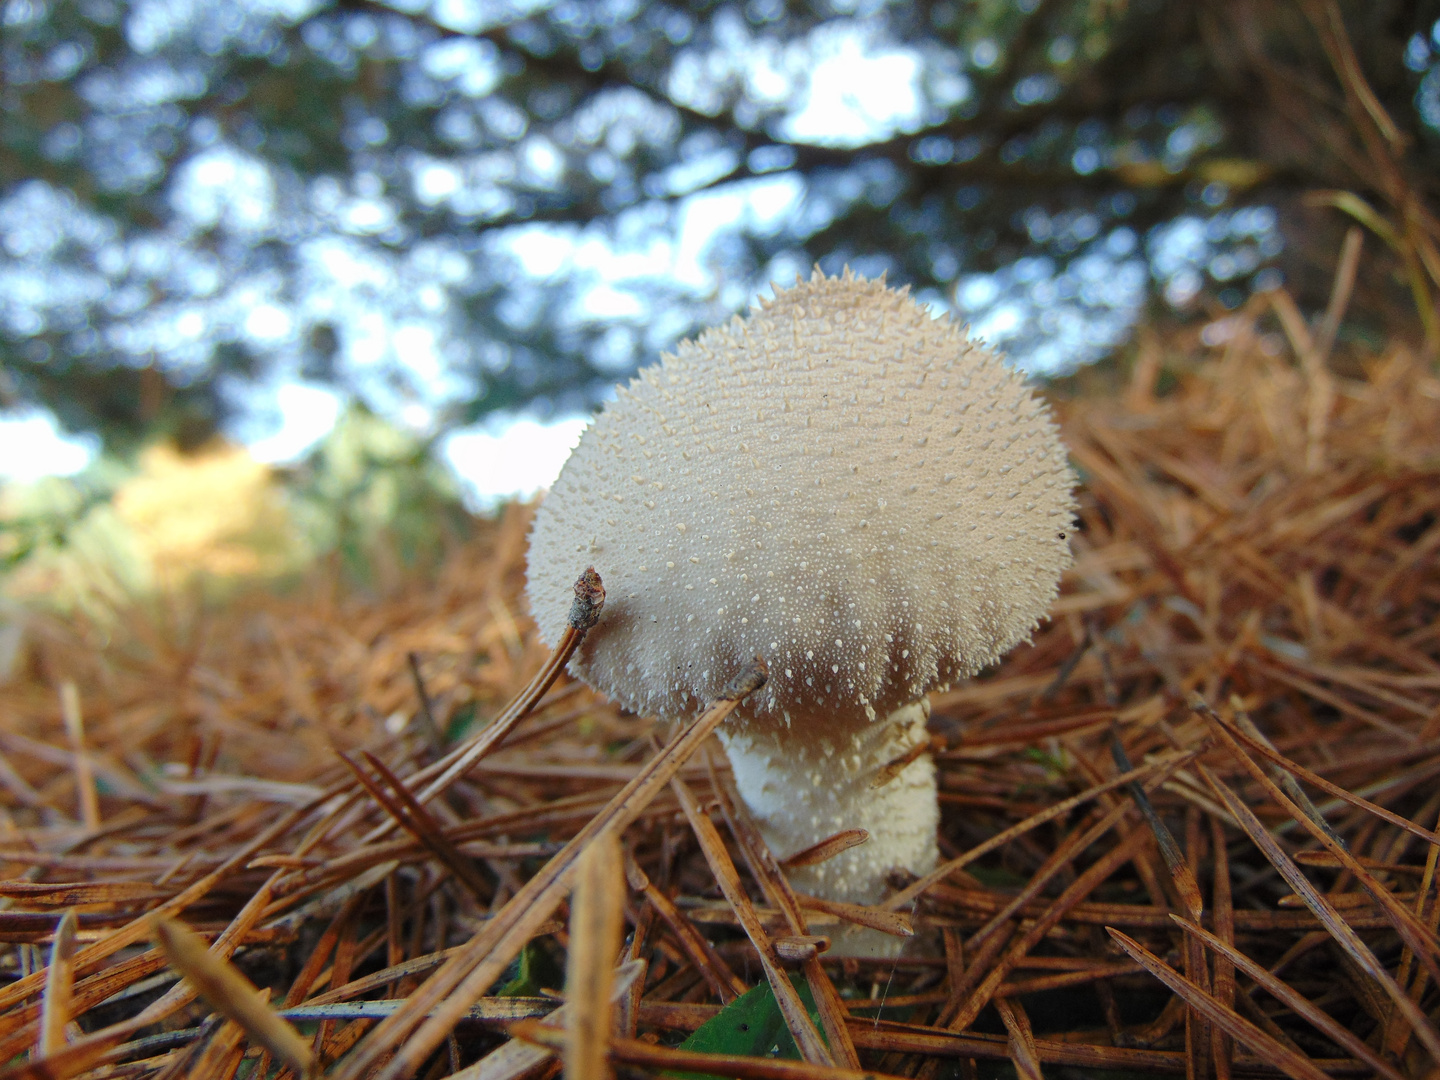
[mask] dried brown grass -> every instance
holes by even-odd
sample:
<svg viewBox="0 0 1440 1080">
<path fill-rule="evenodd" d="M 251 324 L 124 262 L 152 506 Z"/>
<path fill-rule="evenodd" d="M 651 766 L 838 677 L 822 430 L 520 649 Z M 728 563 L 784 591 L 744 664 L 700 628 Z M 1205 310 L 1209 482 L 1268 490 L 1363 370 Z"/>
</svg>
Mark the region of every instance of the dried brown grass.
<svg viewBox="0 0 1440 1080">
<path fill-rule="evenodd" d="M 731 1057 L 710 1067 L 743 1078 L 976 1075 L 976 1061 L 1009 1062 L 1026 1078 L 1062 1067 L 1214 1075 L 1429 1077 L 1440 1064 L 1440 905 L 1435 898 L 1440 802 L 1440 378 L 1406 348 L 1332 358 L 1291 325 L 1289 353 L 1262 350 L 1259 322 L 1294 323 L 1282 294 L 1237 313 L 1229 342 L 1210 354 L 1177 338 L 1152 351 L 1121 394 L 1058 403 L 1083 482 L 1075 564 L 1048 626 L 991 674 L 934 698 L 946 865 L 873 911 L 798 897 L 730 794 L 722 755 L 704 746 L 728 699 L 661 749 L 653 722 L 624 714 L 548 666 L 520 600 L 527 511 L 513 507 L 431 576 L 361 595 L 324 567 L 288 596 L 247 594 L 214 611 L 176 597 L 105 626 L 34 617 L 21 670 L 0 692 L 0 986 L 0 1052 L 11 1076 L 232 1076 L 276 1069 L 256 1033 L 275 1013 L 235 992 L 252 1025 L 224 1023 L 169 968 L 147 918 L 181 918 L 307 1033 L 304 1050 L 285 1042 L 287 1061 L 319 1060 L 335 1076 L 542 1076 L 568 1054 L 575 1073 L 702 1068 L 695 1055 L 667 1049 L 745 987 L 770 979 L 805 1061 Z M 504 967 L 531 940 L 610 995 L 542 1025 L 555 996 L 496 997 Z M 829 960 L 817 940 L 847 919 L 916 935 L 899 961 Z M 614 842 L 624 851 L 576 871 L 589 844 Z M 815 1026 L 789 984 L 802 974 L 819 1008 Z M 472 712 L 479 727 L 451 747 L 444 733 Z M 568 919 L 563 904 L 579 872 L 583 891 Z M 623 910 L 625 944 L 608 928 Z"/>
</svg>

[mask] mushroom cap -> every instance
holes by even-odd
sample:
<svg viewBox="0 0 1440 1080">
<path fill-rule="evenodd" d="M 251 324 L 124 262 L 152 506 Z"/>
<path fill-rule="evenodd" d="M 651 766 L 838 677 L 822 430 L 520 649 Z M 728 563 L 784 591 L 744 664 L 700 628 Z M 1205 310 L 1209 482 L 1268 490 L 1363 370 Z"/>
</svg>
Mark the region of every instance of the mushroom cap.
<svg viewBox="0 0 1440 1080">
<path fill-rule="evenodd" d="M 708 330 L 632 380 L 589 427 L 535 516 L 528 557 L 528 595 L 543 640 L 553 644 L 565 630 L 572 581 L 592 563 L 606 584 L 608 606 L 569 665 L 575 674 L 629 709 L 668 718 L 686 715 L 716 695 L 744 662 L 758 653 L 769 663 L 770 681 L 744 705 L 749 716 L 804 723 L 841 712 L 875 718 L 981 670 L 1031 633 L 1050 606 L 1070 555 L 1074 476 L 1048 407 L 996 355 L 898 290 L 850 275 L 827 277 L 818 273 L 725 327 Z"/>
</svg>

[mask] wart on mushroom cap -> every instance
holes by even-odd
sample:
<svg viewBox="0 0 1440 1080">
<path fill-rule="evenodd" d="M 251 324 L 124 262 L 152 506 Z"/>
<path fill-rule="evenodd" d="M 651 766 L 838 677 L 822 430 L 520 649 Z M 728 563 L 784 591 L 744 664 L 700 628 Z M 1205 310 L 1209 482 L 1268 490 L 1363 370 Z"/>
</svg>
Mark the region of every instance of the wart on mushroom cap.
<svg viewBox="0 0 1440 1080">
<path fill-rule="evenodd" d="M 631 709 L 668 717 L 684 715 L 715 694 L 743 661 L 759 652 L 770 664 L 771 681 L 737 714 L 728 744 L 742 734 L 766 743 L 782 729 L 824 724 L 836 738 L 828 753 L 849 753 L 855 724 L 877 719 L 983 668 L 1029 634 L 1047 611 L 1067 564 L 1074 478 L 1047 407 L 996 356 L 894 289 L 849 275 L 831 279 L 818 273 L 725 327 L 711 329 L 639 374 L 595 420 L 536 515 L 529 557 L 529 593 L 542 637 L 553 642 L 566 626 L 566 588 L 578 568 L 593 562 L 607 583 L 611 603 L 570 666 L 576 674 Z"/>
</svg>

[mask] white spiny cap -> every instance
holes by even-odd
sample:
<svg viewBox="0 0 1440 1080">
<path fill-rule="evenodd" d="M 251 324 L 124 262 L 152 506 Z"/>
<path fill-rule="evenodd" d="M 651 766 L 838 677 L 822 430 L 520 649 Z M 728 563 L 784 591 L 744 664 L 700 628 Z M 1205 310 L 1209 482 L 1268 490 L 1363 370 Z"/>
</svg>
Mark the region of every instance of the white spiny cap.
<svg viewBox="0 0 1440 1080">
<path fill-rule="evenodd" d="M 746 703 L 746 713 L 803 723 L 839 713 L 874 718 L 980 670 L 1030 634 L 1051 604 L 1070 555 L 1074 476 L 1047 406 L 997 356 L 899 291 L 849 275 L 830 279 L 818 273 L 725 327 L 709 330 L 639 374 L 595 420 L 537 513 L 530 541 L 528 591 L 542 637 L 552 644 L 565 629 L 572 581 L 592 563 L 606 583 L 608 606 L 570 666 L 580 677 L 633 710 L 669 718 L 687 714 L 716 694 L 757 652 L 769 663 L 770 681 Z"/>
</svg>

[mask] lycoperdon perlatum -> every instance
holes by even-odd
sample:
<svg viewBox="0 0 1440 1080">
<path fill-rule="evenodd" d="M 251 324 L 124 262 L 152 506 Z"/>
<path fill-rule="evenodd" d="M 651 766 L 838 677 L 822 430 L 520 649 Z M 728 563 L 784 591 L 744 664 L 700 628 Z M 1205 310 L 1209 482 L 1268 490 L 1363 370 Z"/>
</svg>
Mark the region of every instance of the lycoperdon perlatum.
<svg viewBox="0 0 1440 1080">
<path fill-rule="evenodd" d="M 721 730 L 739 793 L 781 858 L 843 828 L 866 828 L 871 841 L 792 875 L 795 886 L 832 899 L 871 903 L 882 897 L 891 868 L 923 873 L 935 866 L 937 813 L 933 762 L 916 748 L 925 740 L 926 693 L 972 676 L 1028 636 L 1046 614 L 1067 565 L 1075 479 L 1047 405 L 998 356 L 900 291 L 851 275 L 817 274 L 739 319 L 704 332 L 634 378 L 595 419 L 537 513 L 530 541 L 527 590 L 542 637 L 552 643 L 565 628 L 570 581 L 588 564 L 600 571 L 611 599 L 570 666 L 575 674 L 630 709 L 667 718 L 685 716 L 714 696 L 750 656 L 764 656 L 772 677 Z M 878 771 L 909 754 L 914 760 L 876 786 Z"/>
</svg>

